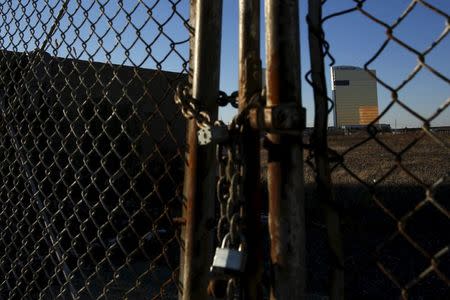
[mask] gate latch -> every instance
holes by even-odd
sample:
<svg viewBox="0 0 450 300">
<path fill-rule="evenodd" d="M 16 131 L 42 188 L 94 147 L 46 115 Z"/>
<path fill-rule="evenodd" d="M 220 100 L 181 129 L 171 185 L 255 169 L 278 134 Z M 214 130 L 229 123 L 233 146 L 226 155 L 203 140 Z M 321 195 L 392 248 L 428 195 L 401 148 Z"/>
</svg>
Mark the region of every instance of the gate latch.
<svg viewBox="0 0 450 300">
<path fill-rule="evenodd" d="M 251 128 L 263 130 L 269 133 L 275 133 L 285 135 L 301 135 L 302 130 L 306 127 L 306 109 L 295 103 L 283 103 L 275 106 L 263 107 L 263 106 L 252 108 L 249 113 L 249 119 Z"/>
</svg>

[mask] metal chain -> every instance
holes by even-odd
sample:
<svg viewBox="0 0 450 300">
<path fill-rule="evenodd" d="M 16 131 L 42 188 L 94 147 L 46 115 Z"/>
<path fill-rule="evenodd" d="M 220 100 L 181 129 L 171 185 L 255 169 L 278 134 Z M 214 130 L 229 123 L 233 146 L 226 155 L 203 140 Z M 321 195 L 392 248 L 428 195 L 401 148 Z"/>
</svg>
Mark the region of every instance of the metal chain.
<svg viewBox="0 0 450 300">
<path fill-rule="evenodd" d="M 227 245 L 228 248 L 246 251 L 245 238 L 242 226 L 245 216 L 243 188 L 243 184 L 245 173 L 245 164 L 241 154 L 242 144 L 241 127 L 237 128 L 230 128 L 232 139 L 226 144 L 217 144 L 217 159 L 219 163 L 219 177 L 217 183 L 217 196 L 220 206 L 220 215 L 217 230 L 217 236 L 218 240 Z M 239 292 L 239 286 L 240 280 L 235 276 L 230 276 L 228 279 L 226 294 L 228 299 L 234 299 Z"/>
<path fill-rule="evenodd" d="M 227 171 L 229 163 L 229 157 L 226 148 L 224 144 L 218 144 L 216 150 L 216 156 L 218 163 L 218 174 L 217 187 L 216 191 L 220 209 L 220 215 L 217 228 L 217 239 L 221 242 L 228 229 L 227 208 L 228 201 L 230 197 L 229 195 L 230 189 L 230 181 L 227 175 Z"/>
<path fill-rule="evenodd" d="M 186 85 L 178 85 L 175 97 L 175 103 L 180 106 L 182 112 L 185 118 L 189 119 L 195 119 L 196 123 L 199 128 L 205 128 L 211 126 L 218 123 L 219 121 L 212 122 L 210 116 L 207 112 L 200 109 L 199 105 L 195 99 L 191 95 L 191 86 L 184 84 Z M 236 91 L 228 95 L 224 92 L 220 91 L 218 96 L 217 103 L 219 106 L 223 107 L 231 104 L 232 107 L 237 108 L 238 106 L 238 92 Z"/>
<path fill-rule="evenodd" d="M 228 160 L 226 176 L 229 183 L 229 187 L 226 211 L 222 216 L 227 218 L 229 226 L 229 231 L 230 247 L 238 247 L 243 243 L 245 243 L 242 231 L 242 226 L 241 226 L 245 211 L 243 206 L 244 202 L 243 187 L 242 183 L 244 182 L 245 174 L 245 162 L 242 156 L 242 130 L 243 126 L 230 127 L 233 137 L 227 146 L 226 144 L 228 155 Z M 224 235 L 221 240 L 227 237 Z"/>
<path fill-rule="evenodd" d="M 230 103 L 232 107 L 237 108 L 238 108 L 238 91 L 234 91 L 229 95 L 228 96 L 225 92 L 221 91 L 219 92 L 219 96 L 217 100 L 217 104 L 220 106 L 226 106 Z"/>
<path fill-rule="evenodd" d="M 256 94 L 249 102 L 234 118 L 228 127 L 229 134 L 229 138 L 226 142 L 217 144 L 216 153 L 218 164 L 217 197 L 220 208 L 220 215 L 217 227 L 217 237 L 221 244 L 226 244 L 228 248 L 245 251 L 246 245 L 246 241 L 242 225 L 245 218 L 245 201 L 243 191 L 243 183 L 245 180 L 246 166 L 242 154 L 242 133 L 244 126 L 244 122 L 248 115 L 250 109 L 260 104 L 262 98 L 260 94 Z M 207 112 L 200 110 L 198 105 L 195 100 L 190 95 L 190 88 L 187 86 L 180 86 L 175 97 L 175 102 L 179 105 L 184 116 L 188 119 L 194 119 L 199 127 L 202 128 L 216 124 L 221 121 L 212 121 L 210 116 Z M 240 292 L 240 279 L 236 276 L 229 276 L 226 291 L 227 299 L 234 299 Z M 220 93 L 218 101 L 219 105 L 225 104 L 225 100 L 234 106 L 232 98 L 236 102 L 237 92 L 233 93 L 229 96 L 222 92 Z"/>
<path fill-rule="evenodd" d="M 205 111 L 200 110 L 195 100 L 191 95 L 191 89 L 189 85 L 185 84 L 186 85 L 179 85 L 177 88 L 174 99 L 176 104 L 179 106 L 184 117 L 190 120 L 193 119 L 196 121 L 197 126 L 201 128 L 205 128 L 209 126 L 213 126 L 210 115 Z"/>
</svg>

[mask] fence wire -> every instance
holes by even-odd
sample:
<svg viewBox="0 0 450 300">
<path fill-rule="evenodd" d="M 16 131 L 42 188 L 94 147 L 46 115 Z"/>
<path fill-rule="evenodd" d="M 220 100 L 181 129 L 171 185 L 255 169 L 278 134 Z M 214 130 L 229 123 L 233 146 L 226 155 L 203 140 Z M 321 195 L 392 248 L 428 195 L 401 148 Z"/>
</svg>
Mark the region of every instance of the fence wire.
<svg viewBox="0 0 450 300">
<path fill-rule="evenodd" d="M 173 100 L 176 85 L 188 80 L 189 39 L 193 31 L 189 26 L 189 0 L 128 1 L 1 1 L 0 10 L 0 299 L 175 299 L 181 288 L 178 281 L 180 241 L 178 225 L 173 221 L 181 212 L 182 201 L 180 197 L 184 164 L 185 121 Z"/>
<path fill-rule="evenodd" d="M 328 134 L 328 150 L 325 154 L 311 151 L 307 159 L 309 176 L 320 180 L 320 168 L 317 164 L 317 156 L 325 155 L 329 161 L 329 170 L 331 174 L 332 204 L 322 199 L 325 214 L 338 214 L 341 233 L 328 229 L 329 248 L 332 253 L 329 263 L 338 269 L 343 268 L 345 279 L 345 298 L 400 297 L 405 299 L 446 298 L 450 284 L 450 258 L 448 230 L 450 223 L 450 208 L 448 204 L 450 167 L 449 163 L 450 143 L 448 132 L 432 129 L 432 122 L 442 115 L 450 104 L 450 99 L 445 100 L 431 115 L 425 116 L 421 110 L 412 106 L 407 98 L 400 96 L 408 84 L 416 85 L 421 72 L 429 71 L 434 77 L 435 82 L 450 83 L 448 76 L 431 65 L 428 59 L 434 49 L 447 42 L 450 28 L 449 14 L 426 1 L 416 0 L 411 2 L 393 23 L 387 23 L 373 14 L 367 6 L 368 1 L 354 1 L 350 8 L 313 20 L 311 13 L 308 18 L 311 48 L 311 37 L 320 40 L 321 51 L 316 52 L 311 59 L 312 69 L 305 77 L 316 92 L 316 106 L 321 97 L 327 99 L 330 114 L 335 104 L 329 97 L 320 76 L 314 77 L 314 63 L 322 61 L 322 76 L 325 80 L 323 65 L 329 60 L 332 67 L 340 62 L 333 56 L 333 46 L 327 39 L 325 24 L 332 26 L 350 14 L 359 14 L 375 25 L 385 29 L 386 36 L 381 46 L 373 44 L 373 56 L 362 66 L 381 87 L 389 91 L 392 99 L 372 122 L 365 126 L 363 131 L 347 132 L 350 136 Z M 403 40 L 396 30 L 400 25 L 406 23 L 411 15 L 418 9 L 424 9 L 433 14 L 433 18 L 442 20 L 443 30 L 424 50 Z M 372 72 L 371 67 L 391 54 L 388 46 L 393 44 L 402 48 L 405 54 L 410 53 L 417 58 L 417 65 L 397 84 L 377 73 Z M 414 131 L 396 131 L 387 133 L 377 125 L 395 106 L 403 108 L 422 124 L 422 128 Z M 324 285 L 313 287 L 321 282 L 326 282 L 326 270 L 322 273 L 324 261 L 314 261 L 308 267 L 316 270 L 309 280 L 309 288 L 322 289 Z M 311 139 L 313 144 L 319 134 L 316 127 Z M 335 277 L 330 276 L 331 286 L 338 284 Z M 316 122 L 326 117 L 316 115 Z M 345 254 L 340 261 L 340 250 Z M 322 1 L 319 7 L 329 4 Z M 331 225 L 325 221 L 325 226 Z"/>
</svg>

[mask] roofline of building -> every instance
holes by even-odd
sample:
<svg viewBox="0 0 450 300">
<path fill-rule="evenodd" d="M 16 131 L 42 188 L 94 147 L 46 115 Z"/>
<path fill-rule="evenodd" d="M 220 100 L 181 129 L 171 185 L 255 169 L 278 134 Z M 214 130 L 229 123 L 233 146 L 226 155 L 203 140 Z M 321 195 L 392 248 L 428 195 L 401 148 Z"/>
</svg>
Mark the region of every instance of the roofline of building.
<svg viewBox="0 0 450 300">
<path fill-rule="evenodd" d="M 145 68 L 137 66 L 128 65 L 114 64 L 110 62 L 91 61 L 80 59 L 63 57 L 53 56 L 48 53 L 49 52 L 44 51 L 44 56 L 54 59 L 61 62 L 63 61 L 68 62 L 66 61 L 71 61 L 83 63 L 90 63 L 94 65 L 107 65 L 112 67 L 121 68 L 126 68 L 143 70 L 154 71 L 161 71 L 165 73 L 171 73 L 175 75 L 179 75 L 184 73 L 164 70 L 163 69 L 159 70 L 157 69 Z M 25 55 L 29 55 L 34 53 L 41 50 L 37 49 L 30 51 L 25 51 L 21 52 L 17 51 L 13 51 L 4 49 L 0 49 L 0 53 L 6 53 L 6 55 L 19 55 L 17 56 Z"/>
</svg>

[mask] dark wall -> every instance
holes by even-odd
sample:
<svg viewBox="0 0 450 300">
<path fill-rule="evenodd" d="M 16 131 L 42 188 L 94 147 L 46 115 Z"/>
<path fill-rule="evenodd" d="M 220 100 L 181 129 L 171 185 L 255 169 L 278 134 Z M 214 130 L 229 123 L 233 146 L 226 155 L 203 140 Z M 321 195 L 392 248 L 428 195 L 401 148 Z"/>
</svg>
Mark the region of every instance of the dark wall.
<svg viewBox="0 0 450 300">
<path fill-rule="evenodd" d="M 180 212 L 178 197 L 182 182 L 185 133 L 185 120 L 173 100 L 176 85 L 187 80 L 187 75 L 183 74 L 51 57 L 47 54 L 37 55 L 1 51 L 0 56 L 0 88 L 3 106 L 1 117 L 1 145 L 5 150 L 3 156 L 14 163 L 14 169 L 4 163 L 1 167 L 1 174 L 11 178 L 19 178 L 24 191 L 12 193 L 13 185 L 3 186 L 1 195 L 3 203 L 20 203 L 27 207 L 36 199 L 46 206 L 46 213 L 62 236 L 62 246 L 68 248 L 77 248 L 78 253 L 84 253 L 89 248 L 117 238 L 129 241 L 130 249 L 134 248 L 138 238 L 163 228 L 169 228 L 171 218 Z M 36 212 L 26 217 L 32 219 L 36 216 Z M 20 156 L 27 157 L 24 162 L 19 161 Z"/>
</svg>

